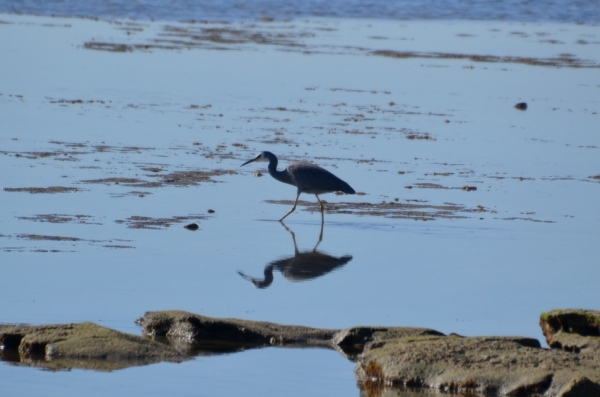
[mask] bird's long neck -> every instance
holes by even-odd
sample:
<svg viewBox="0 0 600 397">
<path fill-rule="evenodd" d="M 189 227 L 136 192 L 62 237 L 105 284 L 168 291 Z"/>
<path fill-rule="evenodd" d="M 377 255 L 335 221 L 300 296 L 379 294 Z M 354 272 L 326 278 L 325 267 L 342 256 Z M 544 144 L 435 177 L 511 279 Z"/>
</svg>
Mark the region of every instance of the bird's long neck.
<svg viewBox="0 0 600 397">
<path fill-rule="evenodd" d="M 268 172 L 273 178 L 281 182 L 294 185 L 289 175 L 286 171 L 277 171 L 278 159 L 274 155 L 269 157 Z"/>
</svg>

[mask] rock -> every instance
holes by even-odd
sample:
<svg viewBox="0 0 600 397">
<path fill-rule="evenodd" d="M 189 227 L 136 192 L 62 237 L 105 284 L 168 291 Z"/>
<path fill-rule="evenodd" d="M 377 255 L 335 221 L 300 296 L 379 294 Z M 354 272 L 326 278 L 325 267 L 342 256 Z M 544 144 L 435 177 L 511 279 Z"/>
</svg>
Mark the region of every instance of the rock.
<svg viewBox="0 0 600 397">
<path fill-rule="evenodd" d="M 542 349 L 537 340 L 528 338 L 468 337 L 434 335 L 409 335 L 392 338 L 381 336 L 379 342 L 365 344 L 364 352 L 358 355 L 355 372 L 361 388 L 368 396 L 394 395 L 389 388 L 399 390 L 403 387 L 431 388 L 443 391 L 481 393 L 508 396 L 519 396 L 570 397 L 577 396 L 600 397 L 600 312 L 589 310 L 556 310 L 541 314 L 540 324 L 551 350 Z"/>
<path fill-rule="evenodd" d="M 540 325 L 549 347 L 561 349 L 568 351 L 578 352 L 582 349 L 587 349 L 600 351 L 600 311 L 588 310 L 562 309 L 564 310 L 554 310 L 543 313 L 540 317 Z M 587 338 L 590 336 L 595 338 Z"/>
<path fill-rule="evenodd" d="M 217 319 L 179 311 L 147 312 L 138 322 L 146 335 L 156 338 L 165 338 L 183 350 L 234 351 L 267 346 L 294 347 L 320 347 L 336 349 L 345 356 L 356 361 L 355 373 L 362 391 L 370 396 L 393 395 L 403 387 L 431 388 L 442 391 L 472 393 L 483 393 L 507 396 L 561 396 L 595 389 L 600 381 L 600 362 L 592 356 L 542 348 L 538 340 L 524 337 L 463 337 L 455 334 L 447 336 L 432 329 L 402 327 L 356 327 L 343 330 L 329 330 L 234 319 Z"/>
<path fill-rule="evenodd" d="M 182 311 L 148 312 L 137 321 L 147 338 L 125 334 L 90 323 L 36 326 L 17 325 L 0 325 L 0 358 L 21 365 L 39 366 L 49 369 L 82 368 L 106 371 L 164 361 L 182 361 L 195 355 L 226 351 L 230 352 L 269 346 L 288 347 L 317 347 L 333 349 L 356 362 L 355 370 L 362 396 L 376 397 L 405 395 L 406 388 L 421 388 L 456 393 L 476 393 L 506 396 L 579 397 L 600 397 L 600 338 L 598 334 L 599 312 L 586 310 L 555 310 L 541 315 L 540 324 L 552 349 L 543 349 L 538 340 L 524 337 L 465 337 L 455 334 L 445 335 L 432 329 L 404 327 L 355 327 L 343 330 L 332 330 L 245 320 L 212 318 Z"/>
<path fill-rule="evenodd" d="M 563 351 L 542 349 L 538 341 L 530 338 L 512 337 L 472 337 L 423 335 L 388 339 L 378 344 L 366 345 L 365 351 L 358 356 L 355 372 L 357 379 L 363 383 L 379 383 L 385 387 L 389 386 L 434 388 L 441 391 L 492 394 L 507 396 L 527 396 L 531 395 L 558 396 L 574 379 L 587 378 L 593 386 L 600 384 L 600 361 L 591 355 L 583 356 Z"/>
<path fill-rule="evenodd" d="M 559 392 L 558 397 L 596 397 L 600 396 L 600 385 L 591 381 L 588 378 L 583 377 L 579 378 L 576 378 L 572 380 Z"/>
<path fill-rule="evenodd" d="M 527 103 L 523 102 L 520 102 L 513 106 L 517 109 L 520 110 L 526 110 L 528 106 Z"/>
<path fill-rule="evenodd" d="M 423 328 L 401 327 L 355 327 L 340 331 L 334 336 L 332 341 L 334 345 L 339 347 L 346 355 L 352 356 L 363 352 L 367 344 L 370 347 L 376 346 L 382 342 L 389 339 L 413 336 L 424 336 L 428 335 L 443 336 L 443 334 L 435 330 Z"/>
<path fill-rule="evenodd" d="M 90 323 L 47 325 L 38 326 L 18 325 L 0 325 L 0 344 L 2 345 L 1 356 L 6 357 L 23 365 L 37 366 L 55 370 L 70 368 L 81 368 L 108 371 L 136 365 L 143 365 L 163 361 L 183 361 L 183 355 L 169 346 L 138 336 L 126 334 Z"/>
<path fill-rule="evenodd" d="M 309 347 L 332 347 L 331 340 L 338 330 L 328 330 L 297 326 L 278 325 L 273 323 L 231 319 L 220 319 L 207 317 L 183 311 L 161 311 L 157 312 L 148 312 L 135 322 L 142 327 L 143 334 L 153 338 L 165 338 L 174 343 L 180 348 L 200 349 L 234 351 L 252 347 L 269 346 L 273 345 L 282 346 L 299 345 Z"/>
</svg>

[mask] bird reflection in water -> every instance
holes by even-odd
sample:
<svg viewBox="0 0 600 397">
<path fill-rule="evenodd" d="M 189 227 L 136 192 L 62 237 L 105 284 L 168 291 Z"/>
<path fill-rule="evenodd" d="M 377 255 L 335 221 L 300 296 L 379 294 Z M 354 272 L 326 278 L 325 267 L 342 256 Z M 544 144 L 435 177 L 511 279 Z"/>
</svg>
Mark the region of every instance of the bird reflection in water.
<svg viewBox="0 0 600 397">
<path fill-rule="evenodd" d="M 293 256 L 277 260 L 270 263 L 264 268 L 264 278 L 253 278 L 241 272 L 238 272 L 243 278 L 250 281 L 258 288 L 267 288 L 274 280 L 273 271 L 280 271 L 287 280 L 294 281 L 305 281 L 317 278 L 340 268 L 352 260 L 352 255 L 346 255 L 338 258 L 319 251 L 317 249 L 322 240 L 323 234 L 323 219 L 321 225 L 321 230 L 318 242 L 312 250 L 303 252 L 298 250 L 294 233 L 282 222 L 283 227 L 291 234 L 294 245 L 295 252 Z"/>
</svg>

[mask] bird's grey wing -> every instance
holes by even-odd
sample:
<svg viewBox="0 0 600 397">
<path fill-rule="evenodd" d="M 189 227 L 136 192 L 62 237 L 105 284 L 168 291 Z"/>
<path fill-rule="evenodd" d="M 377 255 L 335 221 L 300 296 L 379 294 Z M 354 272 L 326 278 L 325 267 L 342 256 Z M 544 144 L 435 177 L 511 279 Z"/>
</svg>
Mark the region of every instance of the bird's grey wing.
<svg viewBox="0 0 600 397">
<path fill-rule="evenodd" d="M 345 182 L 330 172 L 314 164 L 299 162 L 301 163 L 292 163 L 287 168 L 288 173 L 299 189 L 304 192 L 309 193 L 318 194 L 335 191 L 353 191 L 353 189 Z"/>
</svg>

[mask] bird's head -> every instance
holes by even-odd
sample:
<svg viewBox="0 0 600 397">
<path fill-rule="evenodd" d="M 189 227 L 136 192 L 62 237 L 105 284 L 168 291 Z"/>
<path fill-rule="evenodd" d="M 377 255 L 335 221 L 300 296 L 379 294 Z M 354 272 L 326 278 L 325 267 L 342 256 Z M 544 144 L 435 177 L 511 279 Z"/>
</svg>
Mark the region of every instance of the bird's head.
<svg viewBox="0 0 600 397">
<path fill-rule="evenodd" d="M 252 162 L 258 161 L 259 162 L 266 162 L 270 161 L 270 156 L 274 156 L 273 154 L 269 152 L 264 151 L 260 153 L 256 156 L 256 157 L 242 164 L 241 166 L 243 166 Z"/>
</svg>

